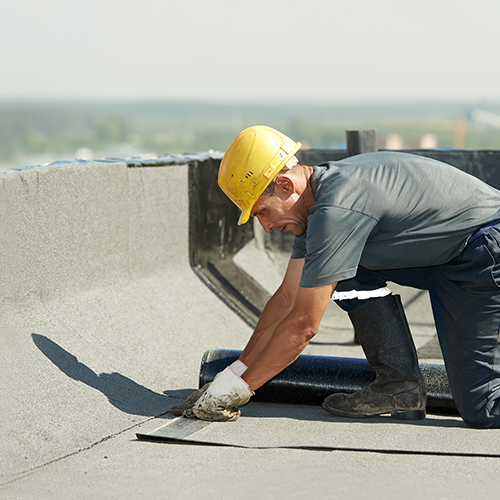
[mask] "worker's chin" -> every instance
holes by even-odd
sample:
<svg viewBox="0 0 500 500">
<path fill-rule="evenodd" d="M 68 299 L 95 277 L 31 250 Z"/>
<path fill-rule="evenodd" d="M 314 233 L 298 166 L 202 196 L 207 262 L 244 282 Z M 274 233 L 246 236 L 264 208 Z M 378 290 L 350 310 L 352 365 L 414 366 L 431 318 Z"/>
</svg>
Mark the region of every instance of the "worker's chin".
<svg viewBox="0 0 500 500">
<path fill-rule="evenodd" d="M 295 226 L 295 225 L 290 227 L 289 232 L 291 232 L 296 236 L 300 236 L 303 234 L 304 234 L 306 228 L 301 226 Z"/>
<path fill-rule="evenodd" d="M 285 224 L 280 230 L 279 228 L 279 232 L 288 232 L 292 233 L 296 236 L 299 236 L 304 233 L 305 229 L 301 227 L 294 224 Z"/>
</svg>

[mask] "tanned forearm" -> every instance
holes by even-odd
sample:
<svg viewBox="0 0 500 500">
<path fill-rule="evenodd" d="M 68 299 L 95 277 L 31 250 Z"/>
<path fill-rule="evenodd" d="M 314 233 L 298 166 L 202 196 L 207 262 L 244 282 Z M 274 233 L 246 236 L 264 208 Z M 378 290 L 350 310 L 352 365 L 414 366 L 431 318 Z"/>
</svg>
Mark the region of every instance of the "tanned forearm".
<svg viewBox="0 0 500 500">
<path fill-rule="evenodd" d="M 304 262 L 304 259 L 290 259 L 282 284 L 267 303 L 263 311 L 252 336 L 248 342 L 239 359 L 248 367 L 253 363 L 267 343 L 274 332 L 277 325 L 287 316 L 294 306 L 299 287 L 299 283 Z"/>
<path fill-rule="evenodd" d="M 316 332 L 305 325 L 301 326 L 301 322 L 288 317 L 279 324 L 255 360 L 244 373 L 243 377 L 253 391 L 257 389 L 280 372 L 290 364 L 297 358 L 307 345 Z"/>
<path fill-rule="evenodd" d="M 320 322 L 337 283 L 311 289 L 301 289 L 296 302 L 290 313 L 278 324 L 265 345 L 253 362 L 249 365 L 242 377 L 254 391 L 283 370 L 297 358 L 317 332 Z"/>
<path fill-rule="evenodd" d="M 259 355 L 266 345 L 273 334 L 276 328 L 292 309 L 293 305 L 284 295 L 278 291 L 275 295 L 273 295 L 266 305 L 261 315 L 254 331 L 239 359 L 247 366 L 251 365 Z"/>
</svg>

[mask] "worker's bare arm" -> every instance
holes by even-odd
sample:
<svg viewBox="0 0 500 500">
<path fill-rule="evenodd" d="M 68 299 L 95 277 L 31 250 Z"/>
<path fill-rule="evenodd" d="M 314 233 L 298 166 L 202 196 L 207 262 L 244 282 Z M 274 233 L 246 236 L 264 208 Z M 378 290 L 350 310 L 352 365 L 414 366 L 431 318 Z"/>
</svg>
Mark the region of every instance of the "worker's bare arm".
<svg viewBox="0 0 500 500">
<path fill-rule="evenodd" d="M 277 325 L 266 344 L 253 362 L 249 366 L 242 377 L 254 391 L 280 372 L 295 360 L 300 354 L 317 332 L 324 313 L 334 291 L 337 283 L 334 283 L 314 288 L 305 288 L 299 287 L 294 304 L 288 315 Z"/>
<path fill-rule="evenodd" d="M 304 263 L 304 259 L 290 259 L 282 284 L 267 303 L 262 313 L 254 331 L 239 359 L 249 367 L 259 355 L 273 333 L 276 327 L 289 313 L 292 309 L 296 299 L 303 267 Z"/>
</svg>

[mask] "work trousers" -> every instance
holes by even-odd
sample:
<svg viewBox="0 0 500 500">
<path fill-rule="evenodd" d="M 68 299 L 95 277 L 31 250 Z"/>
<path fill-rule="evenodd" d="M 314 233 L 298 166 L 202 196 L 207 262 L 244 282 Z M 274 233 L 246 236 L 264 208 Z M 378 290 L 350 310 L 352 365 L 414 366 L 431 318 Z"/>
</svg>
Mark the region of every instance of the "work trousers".
<svg viewBox="0 0 500 500">
<path fill-rule="evenodd" d="M 338 305 L 347 312 L 371 299 L 365 299 L 367 291 L 384 290 L 388 281 L 419 289 L 428 290 L 437 332 L 453 395 L 458 411 L 468 426 L 479 428 L 500 428 L 500 345 L 499 341 L 500 319 L 500 223 L 475 238 L 471 238 L 462 253 L 447 264 L 423 268 L 373 271 L 360 267 L 355 278 L 339 282 L 336 288 Z M 363 300 L 353 297 L 352 290 L 364 291 Z"/>
</svg>

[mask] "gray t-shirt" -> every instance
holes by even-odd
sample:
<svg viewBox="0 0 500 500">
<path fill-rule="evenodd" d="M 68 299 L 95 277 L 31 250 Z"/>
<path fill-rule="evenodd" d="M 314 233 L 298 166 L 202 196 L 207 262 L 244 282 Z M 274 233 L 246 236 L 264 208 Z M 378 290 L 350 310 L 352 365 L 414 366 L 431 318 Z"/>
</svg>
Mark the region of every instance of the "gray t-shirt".
<svg viewBox="0 0 500 500">
<path fill-rule="evenodd" d="M 463 249 L 474 230 L 493 220 L 500 219 L 500 192 L 476 178 L 452 166 L 422 156 L 391 152 L 378 152 L 354 156 L 341 161 L 324 163 L 314 168 L 311 183 L 315 201 L 308 218 L 306 232 L 295 238 L 291 258 L 306 258 L 300 285 L 304 287 L 314 287 L 355 277 L 359 265 L 371 270 L 425 267 L 443 264 L 457 256 Z"/>
</svg>

